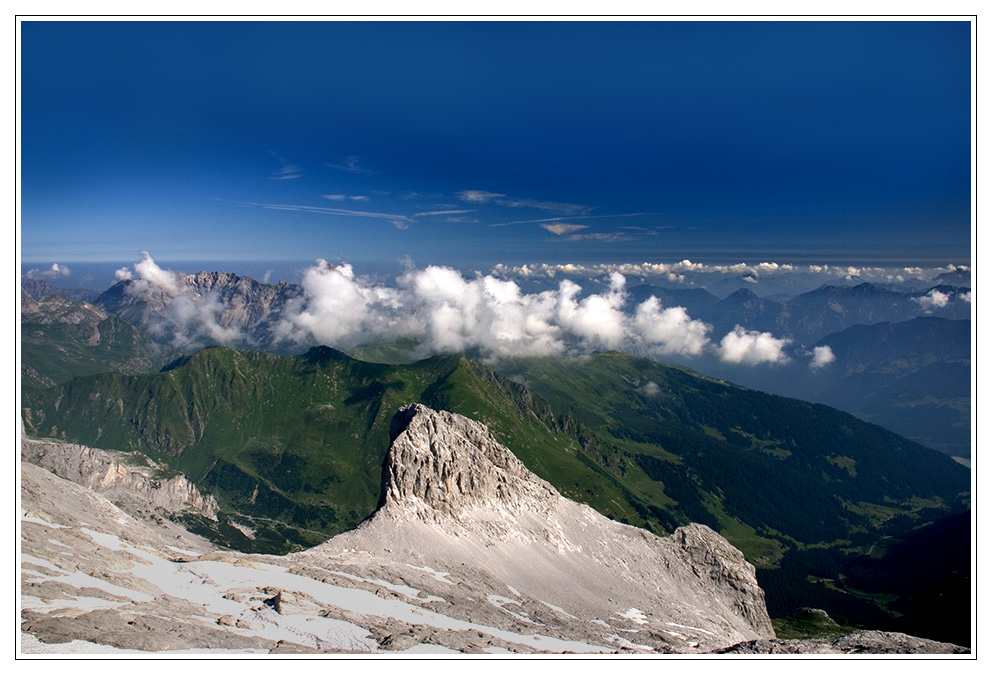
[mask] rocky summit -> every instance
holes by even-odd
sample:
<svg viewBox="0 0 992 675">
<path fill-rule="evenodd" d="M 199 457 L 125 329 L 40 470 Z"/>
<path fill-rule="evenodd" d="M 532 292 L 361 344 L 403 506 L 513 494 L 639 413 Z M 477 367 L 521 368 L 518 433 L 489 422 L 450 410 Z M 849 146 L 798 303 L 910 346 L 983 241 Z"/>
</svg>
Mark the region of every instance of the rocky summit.
<svg viewBox="0 0 992 675">
<path fill-rule="evenodd" d="M 464 617 L 484 615 L 488 622 L 519 628 L 542 626 L 570 639 L 663 652 L 702 651 L 774 634 L 753 569 L 741 553 L 708 527 L 691 524 L 666 539 L 607 519 L 590 508 L 564 498 L 553 487 L 530 472 L 480 424 L 461 416 L 414 405 L 403 408 L 394 419 L 391 447 L 384 464 L 383 504 L 374 516 L 353 531 L 337 536 L 321 546 L 289 558 L 313 565 L 348 566 L 353 560 L 375 560 L 378 574 L 395 575 L 401 567 L 443 569 L 457 578 L 456 584 L 429 583 L 428 593 L 458 592 L 462 597 L 448 599 Z"/>
<path fill-rule="evenodd" d="M 458 415 L 413 405 L 402 408 L 393 420 L 391 445 L 383 465 L 383 490 L 378 510 L 357 528 L 312 549 L 282 557 L 222 551 L 176 524 L 184 512 L 210 516 L 215 504 L 181 482 L 158 479 L 120 457 L 76 445 L 22 441 L 21 544 L 21 653 L 118 653 L 122 652 L 213 653 L 637 653 L 644 654 L 897 652 L 950 653 L 954 647 L 886 633 L 826 643 L 776 640 L 752 567 L 739 551 L 707 526 L 689 525 L 664 538 L 612 521 L 564 496 L 530 472 L 480 424 Z"/>
</svg>

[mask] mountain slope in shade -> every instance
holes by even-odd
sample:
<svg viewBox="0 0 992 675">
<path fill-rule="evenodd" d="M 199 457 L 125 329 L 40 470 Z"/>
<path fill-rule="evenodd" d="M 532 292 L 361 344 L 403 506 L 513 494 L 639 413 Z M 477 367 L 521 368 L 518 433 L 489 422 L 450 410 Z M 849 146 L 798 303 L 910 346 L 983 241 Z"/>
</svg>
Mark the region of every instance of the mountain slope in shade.
<svg viewBox="0 0 992 675">
<path fill-rule="evenodd" d="M 48 296 L 56 296 L 75 301 L 92 302 L 100 295 L 100 291 L 80 288 L 70 289 L 62 288 L 43 279 L 37 279 L 26 276 L 21 276 L 20 285 L 21 291 L 29 295 L 38 301 Z"/>
<path fill-rule="evenodd" d="M 21 371 L 24 384 L 31 386 L 50 386 L 68 381 L 74 377 L 104 372 L 135 373 L 151 372 L 161 367 L 167 360 L 167 350 L 155 344 L 145 335 L 124 321 L 95 305 L 52 295 L 36 300 L 22 291 L 21 298 Z"/>
<path fill-rule="evenodd" d="M 758 390 L 829 405 L 891 430 L 923 445 L 954 456 L 969 457 L 971 453 L 971 361 L 972 325 L 971 320 L 955 320 L 932 316 L 921 316 L 908 321 L 856 325 L 818 340 L 811 348 L 829 347 L 833 360 L 816 368 L 811 367 L 809 353 L 802 348 L 794 352 L 790 363 L 760 368 L 725 363 L 714 357 L 699 359 L 693 365 L 708 374 Z"/>
</svg>

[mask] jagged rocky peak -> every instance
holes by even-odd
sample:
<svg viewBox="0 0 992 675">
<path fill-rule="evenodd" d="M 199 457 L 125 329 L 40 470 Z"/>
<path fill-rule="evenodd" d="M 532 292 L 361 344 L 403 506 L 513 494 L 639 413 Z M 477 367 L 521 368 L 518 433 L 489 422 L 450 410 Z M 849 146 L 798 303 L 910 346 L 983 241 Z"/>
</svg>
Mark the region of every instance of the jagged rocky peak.
<svg viewBox="0 0 992 675">
<path fill-rule="evenodd" d="M 383 465 L 383 490 L 378 511 L 356 529 L 337 536 L 315 548 L 288 557 L 303 568 L 352 565 L 356 576 L 383 575 L 407 578 L 410 569 L 434 569 L 452 575 L 442 584 L 419 578 L 427 592 L 445 598 L 454 611 L 473 621 L 507 621 L 528 630 L 536 623 L 546 631 L 557 625 L 560 636 L 666 652 L 703 651 L 774 634 L 753 566 L 721 536 L 704 525 L 688 525 L 667 538 L 608 519 L 587 506 L 568 499 L 530 471 L 481 424 L 464 417 L 415 404 L 401 408 L 392 422 L 392 442 Z"/>
<path fill-rule="evenodd" d="M 410 404 L 400 409 L 391 422 L 391 446 L 384 463 L 383 484 L 380 507 L 412 509 L 423 515 L 438 513 L 456 515 L 466 510 L 483 508 L 499 512 L 523 508 L 535 511 L 549 511 L 561 497 L 553 487 L 533 474 L 506 448 L 500 445 L 484 425 L 459 415 L 443 411 L 438 412 L 419 404 Z"/>
</svg>

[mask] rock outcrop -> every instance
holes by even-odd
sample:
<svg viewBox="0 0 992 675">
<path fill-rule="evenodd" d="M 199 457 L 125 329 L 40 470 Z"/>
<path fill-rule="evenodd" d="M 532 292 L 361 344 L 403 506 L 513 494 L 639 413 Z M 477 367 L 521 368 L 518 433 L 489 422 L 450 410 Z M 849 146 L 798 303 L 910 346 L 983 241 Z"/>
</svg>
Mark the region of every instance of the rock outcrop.
<svg viewBox="0 0 992 675">
<path fill-rule="evenodd" d="M 132 516 L 144 518 L 156 513 L 171 517 L 190 511 L 214 520 L 219 507 L 213 496 L 203 494 L 183 475 L 155 478 L 156 468 L 149 465 L 140 466 L 126 464 L 107 451 L 74 444 L 28 439 L 22 432 L 21 453 L 22 460 L 39 466 L 62 478 L 97 492 Z"/>
<path fill-rule="evenodd" d="M 485 509 L 495 514 L 513 513 L 523 509 L 548 513 L 561 497 L 551 485 L 535 476 L 506 448 L 498 444 L 485 426 L 450 412 L 439 412 L 414 404 L 400 409 L 391 422 L 391 446 L 384 463 L 382 493 L 379 506 L 392 512 L 409 512 L 424 520 L 433 521 L 444 516 L 456 518 L 470 510 Z"/>
<path fill-rule="evenodd" d="M 467 612 L 522 629 L 537 623 L 573 640 L 595 641 L 658 652 L 699 652 L 774 634 L 752 566 L 724 539 L 704 525 L 689 525 L 666 539 L 610 520 L 588 507 L 570 501 L 524 467 L 509 450 L 499 445 L 483 425 L 458 415 L 414 405 L 403 408 L 393 421 L 393 442 L 384 463 L 382 505 L 374 516 L 357 528 L 309 551 L 288 557 L 302 565 L 344 565 L 375 562 L 377 574 L 409 575 L 409 569 L 445 569 L 458 578 L 459 595 L 490 600 L 470 603 L 452 595 L 452 589 L 425 579 L 417 581 L 426 592 L 444 597 L 456 612 Z"/>
<path fill-rule="evenodd" d="M 816 654 L 828 655 L 851 654 L 915 654 L 938 655 L 967 654 L 969 650 L 961 646 L 915 637 L 900 633 L 877 631 L 856 631 L 848 635 L 830 639 L 765 640 L 747 641 L 715 652 L 723 654 Z"/>
<path fill-rule="evenodd" d="M 275 330 L 285 310 L 301 302 L 303 293 L 302 287 L 284 282 L 275 285 L 263 284 L 251 278 L 228 273 L 202 271 L 195 274 L 168 273 L 152 284 L 143 279 L 120 281 L 98 297 L 94 302 L 108 311 L 139 327 L 159 342 L 177 341 L 188 350 L 198 346 L 223 345 L 257 348 L 277 348 L 279 341 Z"/>
</svg>

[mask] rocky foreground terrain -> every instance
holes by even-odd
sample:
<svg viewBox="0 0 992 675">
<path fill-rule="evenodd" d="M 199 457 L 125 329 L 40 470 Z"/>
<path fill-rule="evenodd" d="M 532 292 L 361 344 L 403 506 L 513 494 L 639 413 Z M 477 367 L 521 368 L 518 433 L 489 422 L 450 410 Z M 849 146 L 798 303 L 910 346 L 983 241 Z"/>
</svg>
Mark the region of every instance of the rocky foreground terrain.
<svg viewBox="0 0 992 675">
<path fill-rule="evenodd" d="M 81 446 L 22 439 L 21 546 L 21 653 L 28 654 L 151 652 L 210 653 L 632 653 L 636 654 L 769 653 L 965 653 L 964 648 L 895 634 L 863 632 L 829 640 L 776 640 L 752 566 L 726 540 L 705 526 L 689 525 L 664 538 L 609 520 L 589 508 L 566 499 L 495 442 L 484 426 L 463 417 L 414 405 L 403 408 L 394 419 L 379 510 L 357 528 L 312 549 L 282 557 L 224 552 L 174 522 L 185 511 L 211 518 L 217 505 L 181 477 L 159 478 L 154 466 L 131 466 L 123 457 Z"/>
</svg>

